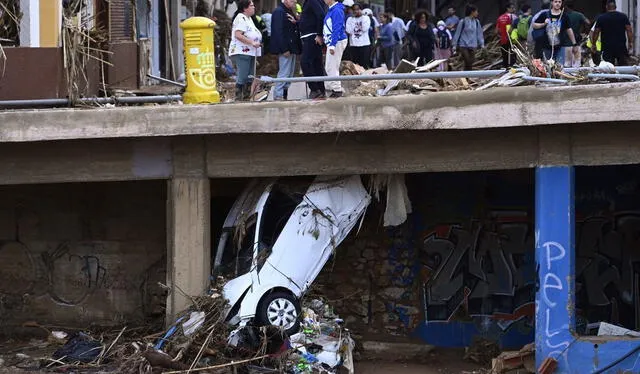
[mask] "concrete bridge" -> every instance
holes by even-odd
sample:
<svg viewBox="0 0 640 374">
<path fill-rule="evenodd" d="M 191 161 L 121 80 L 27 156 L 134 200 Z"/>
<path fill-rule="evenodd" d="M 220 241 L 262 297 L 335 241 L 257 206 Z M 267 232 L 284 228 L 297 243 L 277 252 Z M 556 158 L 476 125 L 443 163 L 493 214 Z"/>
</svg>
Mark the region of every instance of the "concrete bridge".
<svg viewBox="0 0 640 374">
<path fill-rule="evenodd" d="M 588 373 L 599 371 L 640 344 L 628 338 L 579 337 L 572 331 L 575 323 L 574 290 L 575 274 L 573 200 L 575 166 L 640 164 L 640 84 L 629 83 L 556 88 L 521 87 L 480 92 L 457 92 L 377 98 L 355 97 L 315 102 L 286 102 L 231 104 L 204 106 L 151 106 L 102 109 L 67 109 L 0 112 L 0 192 L 0 222 L 7 228 L 0 238 L 15 244 L 0 254 L 0 292 L 4 323 L 19 322 L 26 310 L 47 319 L 69 314 L 81 302 L 94 303 L 81 316 L 82 321 L 113 322 L 128 316 L 138 303 L 130 296 L 149 298 L 149 291 L 140 291 L 140 285 L 149 286 L 157 275 L 150 260 L 164 262 L 156 267 L 167 269 L 163 281 L 171 288 L 166 301 L 166 315 L 169 320 L 189 302 L 185 295 L 201 295 L 209 282 L 211 250 L 212 192 L 218 188 L 217 179 L 263 176 L 442 172 L 536 168 L 536 251 L 539 285 L 536 301 L 536 344 L 538 365 L 549 355 L 559 360 L 559 372 Z M 65 253 L 69 261 L 57 262 L 59 286 L 37 287 L 43 278 L 37 258 L 67 239 L 77 244 Z M 637 352 L 629 355 L 614 369 L 640 372 Z M 151 234 L 143 239 L 126 228 L 142 219 Z M 100 276 L 103 265 L 91 262 L 104 254 L 117 273 Z M 64 201 L 76 207 L 61 215 L 55 201 Z M 85 182 L 124 182 L 104 188 Z M 17 302 L 18 295 L 34 297 L 32 304 Z M 79 271 L 82 275 L 79 282 L 64 275 Z M 113 249 L 112 238 L 129 243 Z M 57 224 L 66 235 L 59 237 L 52 230 Z M 91 252 L 77 243 L 92 241 Z M 79 289 L 89 287 L 97 290 L 95 296 Z M 51 300 L 38 306 L 45 292 Z M 74 265 L 75 256 L 83 257 L 85 261 Z M 53 187 L 49 184 L 83 182 Z M 109 242 L 98 248 L 96 242 Z"/>
</svg>

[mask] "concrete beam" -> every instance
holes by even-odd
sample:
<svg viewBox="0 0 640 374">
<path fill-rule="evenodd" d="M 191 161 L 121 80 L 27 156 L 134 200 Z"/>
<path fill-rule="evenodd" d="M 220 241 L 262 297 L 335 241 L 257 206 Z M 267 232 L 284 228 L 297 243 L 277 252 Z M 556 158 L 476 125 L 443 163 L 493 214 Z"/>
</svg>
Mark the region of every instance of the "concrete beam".
<svg viewBox="0 0 640 374">
<path fill-rule="evenodd" d="M 171 140 L 164 138 L 152 139 L 124 139 L 21 143 L 3 144 L 0 148 L 0 184 L 64 183 L 69 182 L 112 181 L 159 179 L 170 178 L 172 171 Z"/>
<path fill-rule="evenodd" d="M 209 178 L 175 178 L 169 181 L 169 195 L 167 210 L 168 224 L 168 253 L 167 282 L 171 290 L 167 298 L 166 320 L 167 324 L 173 323 L 177 314 L 191 305 L 190 297 L 200 296 L 207 290 L 210 274 L 210 189 Z"/>
<path fill-rule="evenodd" d="M 179 178 L 201 178 L 205 176 L 216 178 L 291 175 L 410 172 L 435 172 L 529 168 L 538 166 L 595 165 L 630 164 L 640 163 L 640 129 L 633 123 L 592 124 L 543 126 L 496 129 L 412 131 L 384 131 L 332 134 L 241 134 L 145 138 L 60 141 L 29 143 L 8 143 L 0 147 L 0 184 L 16 184 L 135 180 Z"/>
<path fill-rule="evenodd" d="M 232 135 L 207 137 L 207 169 L 209 177 L 230 177 L 370 173 L 397 173 L 528 168 L 536 165 L 538 158 L 538 136 L 535 128 L 493 129 L 466 131 L 429 131 L 378 132 L 334 135 L 330 134 L 308 135 Z"/>
<path fill-rule="evenodd" d="M 552 88 L 521 87 L 483 91 L 443 92 L 424 95 L 409 95 L 389 97 L 347 97 L 339 100 L 226 104 L 203 106 L 179 106 L 173 105 L 84 110 L 9 111 L 0 113 L 0 142 L 23 142 L 52 140 L 221 134 L 254 134 L 287 133 L 311 134 L 399 130 L 476 129 L 541 126 L 555 124 L 577 124 L 599 122 L 621 122 L 640 121 L 640 107 L 637 103 L 639 83 L 628 83 Z"/>
</svg>

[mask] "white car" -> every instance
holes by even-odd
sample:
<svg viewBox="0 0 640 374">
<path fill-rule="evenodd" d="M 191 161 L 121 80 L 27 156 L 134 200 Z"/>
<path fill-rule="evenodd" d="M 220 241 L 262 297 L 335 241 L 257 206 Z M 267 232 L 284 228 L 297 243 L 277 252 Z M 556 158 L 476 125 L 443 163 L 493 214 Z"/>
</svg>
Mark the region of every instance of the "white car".
<svg viewBox="0 0 640 374">
<path fill-rule="evenodd" d="M 291 334 L 298 331 L 300 320 L 300 298 L 306 292 L 336 248 L 356 225 L 364 213 L 371 200 L 359 176 L 328 177 L 324 176 L 311 179 L 290 178 L 253 180 L 234 204 L 226 219 L 217 249 L 214 264 L 215 273 L 229 278 L 222 292 L 229 302 L 228 321 L 233 324 L 244 324 L 251 320 L 260 325 L 277 325 Z"/>
</svg>

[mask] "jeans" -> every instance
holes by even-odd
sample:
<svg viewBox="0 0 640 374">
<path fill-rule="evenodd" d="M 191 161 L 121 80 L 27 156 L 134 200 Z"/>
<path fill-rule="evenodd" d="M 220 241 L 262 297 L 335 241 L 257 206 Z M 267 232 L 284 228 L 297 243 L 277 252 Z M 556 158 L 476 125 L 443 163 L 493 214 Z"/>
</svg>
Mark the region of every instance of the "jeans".
<svg viewBox="0 0 640 374">
<path fill-rule="evenodd" d="M 381 52 L 383 62 L 384 62 L 388 70 L 392 71 L 395 67 L 393 64 L 394 63 L 393 58 L 393 47 L 382 47 L 382 54 Z"/>
<path fill-rule="evenodd" d="M 402 43 L 398 43 L 393 46 L 393 56 L 394 68 L 398 66 L 400 63 L 402 59 L 403 55 L 403 45 Z"/>
<path fill-rule="evenodd" d="M 296 61 L 296 56 L 293 54 L 291 54 L 287 57 L 281 53 L 278 57 L 279 69 L 277 75 L 278 78 L 289 78 L 294 76 Z M 283 98 L 284 94 L 284 90 L 289 88 L 291 83 L 278 82 L 275 86 L 274 98 Z"/>
<path fill-rule="evenodd" d="M 564 61 L 565 53 L 563 49 L 563 47 L 558 46 L 553 48 L 553 54 L 551 48 L 545 48 L 543 49 L 543 53 L 544 59 L 548 60 L 553 58 L 553 60 L 557 63 L 561 65 L 564 65 Z"/>
<path fill-rule="evenodd" d="M 335 53 L 331 54 L 327 48 L 325 67 L 326 72 L 328 77 L 335 76 L 339 76 L 340 65 L 342 58 L 343 53 L 346 48 L 347 44 L 347 38 L 336 43 L 335 49 Z M 342 86 L 340 81 L 324 81 L 325 90 L 329 90 L 337 92 L 343 92 Z"/>
<path fill-rule="evenodd" d="M 247 77 L 253 73 L 255 62 L 255 56 L 246 55 L 242 54 L 238 54 L 230 57 L 232 61 L 236 67 L 236 83 L 242 85 L 250 82 L 251 80 Z"/>
<path fill-rule="evenodd" d="M 315 36 L 310 36 L 302 39 L 302 46 L 301 67 L 304 77 L 317 76 L 326 76 L 323 64 L 323 58 L 322 47 L 315 42 Z M 312 92 L 315 91 L 325 92 L 324 83 L 322 82 L 308 82 L 307 85 Z"/>
</svg>

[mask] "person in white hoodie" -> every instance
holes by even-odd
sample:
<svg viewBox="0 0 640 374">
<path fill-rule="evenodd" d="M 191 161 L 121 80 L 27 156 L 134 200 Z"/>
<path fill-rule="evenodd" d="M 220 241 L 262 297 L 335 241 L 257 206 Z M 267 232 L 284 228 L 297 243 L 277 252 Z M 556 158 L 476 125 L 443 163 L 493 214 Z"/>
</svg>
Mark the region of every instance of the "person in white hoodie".
<svg viewBox="0 0 640 374">
<path fill-rule="evenodd" d="M 350 52 L 353 61 L 367 70 L 369 67 L 370 46 L 371 42 L 369 36 L 369 31 L 372 26 L 370 18 L 363 14 L 360 4 L 355 4 L 352 6 L 353 16 L 348 18 L 346 22 L 346 32 L 349 36 Z"/>
<path fill-rule="evenodd" d="M 435 37 L 434 53 L 434 57 L 436 60 L 443 59 L 449 59 L 452 54 L 452 41 L 453 37 L 450 31 L 446 26 L 444 21 L 440 20 L 437 24 L 437 27 L 433 29 L 433 33 Z M 444 61 L 438 66 L 437 71 L 446 71 L 448 66 L 448 62 Z"/>
</svg>

